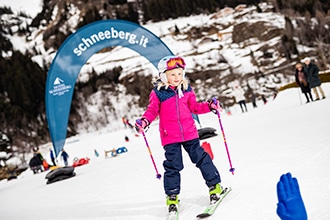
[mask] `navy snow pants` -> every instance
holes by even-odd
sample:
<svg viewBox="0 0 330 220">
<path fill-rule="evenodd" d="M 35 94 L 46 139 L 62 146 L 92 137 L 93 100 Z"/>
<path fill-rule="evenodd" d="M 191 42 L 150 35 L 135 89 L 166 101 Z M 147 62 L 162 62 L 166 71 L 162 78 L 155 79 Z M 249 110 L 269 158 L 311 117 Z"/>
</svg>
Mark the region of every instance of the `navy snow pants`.
<svg viewBox="0 0 330 220">
<path fill-rule="evenodd" d="M 180 184 L 181 180 L 180 176 L 180 172 L 183 168 L 182 151 L 181 144 L 185 150 L 188 154 L 191 160 L 201 172 L 207 186 L 209 187 L 221 182 L 220 174 L 209 156 L 200 145 L 200 141 L 198 138 L 186 142 L 169 144 L 164 146 L 165 152 L 165 156 L 166 160 L 162 163 L 165 170 L 164 177 L 164 188 L 166 195 L 180 194 Z"/>
</svg>

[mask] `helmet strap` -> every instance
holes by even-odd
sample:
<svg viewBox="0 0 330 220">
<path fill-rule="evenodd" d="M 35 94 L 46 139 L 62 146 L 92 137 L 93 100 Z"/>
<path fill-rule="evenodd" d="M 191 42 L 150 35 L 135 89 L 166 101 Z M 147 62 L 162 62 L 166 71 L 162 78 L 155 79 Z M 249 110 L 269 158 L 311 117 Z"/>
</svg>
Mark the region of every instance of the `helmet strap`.
<svg viewBox="0 0 330 220">
<path fill-rule="evenodd" d="M 163 83 L 168 83 L 168 78 L 167 80 L 166 72 L 162 73 L 160 73 L 160 78 Z"/>
</svg>

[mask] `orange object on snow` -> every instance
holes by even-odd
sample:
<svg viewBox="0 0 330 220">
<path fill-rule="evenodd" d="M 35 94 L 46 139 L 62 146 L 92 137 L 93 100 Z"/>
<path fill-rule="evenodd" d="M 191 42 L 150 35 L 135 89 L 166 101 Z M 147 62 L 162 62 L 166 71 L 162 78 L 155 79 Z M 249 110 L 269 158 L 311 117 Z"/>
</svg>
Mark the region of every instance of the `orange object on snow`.
<svg viewBox="0 0 330 220">
<path fill-rule="evenodd" d="M 213 160 L 214 156 L 212 151 L 210 143 L 206 142 L 203 142 L 202 145 L 202 149 L 203 147 L 204 151 L 208 153 L 212 160 Z"/>
<path fill-rule="evenodd" d="M 44 170 L 48 170 L 50 166 L 49 165 L 46 160 L 43 160 L 42 162 L 44 169 Z"/>
</svg>

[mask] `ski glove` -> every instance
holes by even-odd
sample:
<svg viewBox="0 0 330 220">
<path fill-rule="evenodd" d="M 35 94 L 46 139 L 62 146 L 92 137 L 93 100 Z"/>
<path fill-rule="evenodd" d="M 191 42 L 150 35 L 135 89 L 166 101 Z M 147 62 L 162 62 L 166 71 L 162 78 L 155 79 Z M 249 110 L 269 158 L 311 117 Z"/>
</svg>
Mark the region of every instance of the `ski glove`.
<svg viewBox="0 0 330 220">
<path fill-rule="evenodd" d="M 220 107 L 220 103 L 216 98 L 212 98 L 212 99 L 208 101 L 208 104 L 210 109 L 213 113 L 217 114 L 217 111 L 222 111 L 222 108 Z"/>
<path fill-rule="evenodd" d="M 138 133 L 142 133 L 146 127 L 150 124 L 148 120 L 145 118 L 140 118 L 142 119 L 137 119 L 135 125 L 135 129 Z"/>
<path fill-rule="evenodd" d="M 307 220 L 307 215 L 305 207 L 300 192 L 298 182 L 296 178 L 292 178 L 291 173 L 286 173 L 288 174 L 284 174 L 280 177 L 280 181 L 277 184 L 277 193 L 278 197 L 277 212 L 278 216 L 283 220 Z"/>
</svg>

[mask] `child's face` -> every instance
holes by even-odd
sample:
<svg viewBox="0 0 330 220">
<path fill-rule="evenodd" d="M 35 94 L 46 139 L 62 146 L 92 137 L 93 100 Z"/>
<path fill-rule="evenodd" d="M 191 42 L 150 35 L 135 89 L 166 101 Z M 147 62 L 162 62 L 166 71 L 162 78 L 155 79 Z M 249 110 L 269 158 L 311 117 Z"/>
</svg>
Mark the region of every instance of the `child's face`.
<svg viewBox="0 0 330 220">
<path fill-rule="evenodd" d="M 183 69 L 181 68 L 177 68 L 172 70 L 166 71 L 166 76 L 169 84 L 173 86 L 177 86 L 182 82 L 183 78 Z"/>
</svg>

